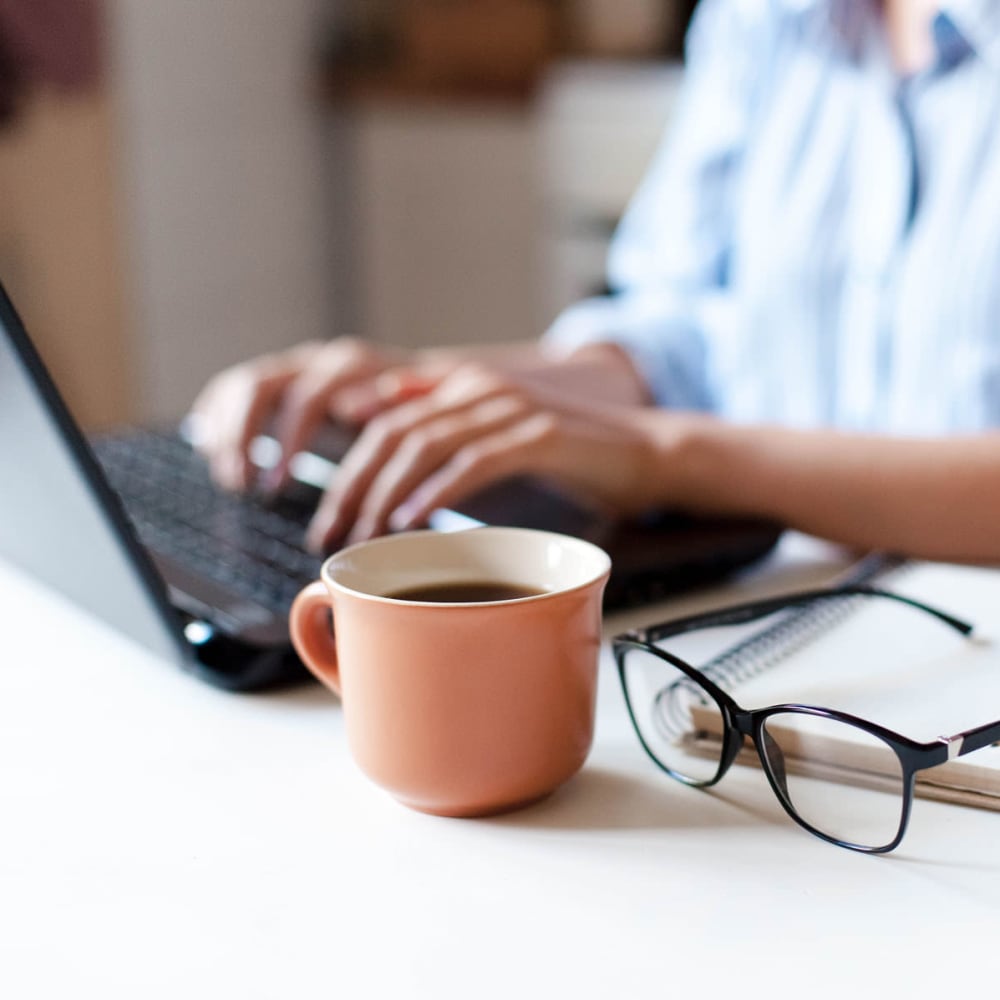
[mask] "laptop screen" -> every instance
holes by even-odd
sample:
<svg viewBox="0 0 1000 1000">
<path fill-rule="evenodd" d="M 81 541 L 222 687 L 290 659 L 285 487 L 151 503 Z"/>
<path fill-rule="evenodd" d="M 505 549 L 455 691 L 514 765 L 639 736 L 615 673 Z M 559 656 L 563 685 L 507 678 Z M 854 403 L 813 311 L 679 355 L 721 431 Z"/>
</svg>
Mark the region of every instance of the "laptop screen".
<svg viewBox="0 0 1000 1000">
<path fill-rule="evenodd" d="M 186 658 L 185 648 L 159 578 L 148 564 L 95 465 L 91 452 L 4 293 L 0 288 L 0 467 L 3 471 L 0 492 L 0 556 L 32 574 L 147 647 L 171 659 Z"/>
</svg>

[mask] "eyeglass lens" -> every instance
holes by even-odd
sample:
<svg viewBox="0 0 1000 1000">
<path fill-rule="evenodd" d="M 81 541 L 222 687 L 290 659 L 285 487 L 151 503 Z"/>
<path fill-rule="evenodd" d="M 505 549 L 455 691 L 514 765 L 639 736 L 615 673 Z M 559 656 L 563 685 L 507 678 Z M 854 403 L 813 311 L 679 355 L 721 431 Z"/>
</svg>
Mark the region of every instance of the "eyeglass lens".
<svg viewBox="0 0 1000 1000">
<path fill-rule="evenodd" d="M 904 778 L 900 761 L 894 750 L 877 736 L 837 719 L 802 713 L 781 712 L 768 716 L 761 727 L 761 745 L 775 783 L 789 806 L 806 824 L 836 840 L 865 847 L 884 847 L 895 839 L 902 823 L 904 800 Z M 844 783 L 845 769 L 849 769 L 852 788 L 849 794 Z M 836 768 L 829 763 L 833 758 L 838 762 Z M 858 785 L 867 789 L 863 792 L 856 791 Z M 834 754 L 831 744 L 839 747 Z"/>
<path fill-rule="evenodd" d="M 723 747 L 724 721 L 721 708 L 703 688 L 675 666 L 645 650 L 633 648 L 626 653 L 623 667 L 626 691 L 638 733 L 649 752 L 660 764 L 680 779 L 693 784 L 705 784 L 713 781 L 719 770 Z"/>
</svg>

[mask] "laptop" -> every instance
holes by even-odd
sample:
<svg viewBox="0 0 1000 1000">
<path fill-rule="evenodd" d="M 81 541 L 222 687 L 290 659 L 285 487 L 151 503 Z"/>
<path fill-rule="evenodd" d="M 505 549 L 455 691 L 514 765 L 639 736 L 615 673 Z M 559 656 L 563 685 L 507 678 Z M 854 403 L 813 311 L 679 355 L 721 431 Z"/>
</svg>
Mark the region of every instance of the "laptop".
<svg viewBox="0 0 1000 1000">
<path fill-rule="evenodd" d="M 349 446 L 350 436 L 332 427 L 321 449 L 294 457 L 292 486 L 276 500 L 234 495 L 214 488 L 204 463 L 180 428 L 134 428 L 88 441 L 74 420 L 4 290 L 0 291 L 0 557 L 30 572 L 153 651 L 218 687 L 244 691 L 287 685 L 310 679 L 290 645 L 286 614 L 300 587 L 317 577 L 322 560 L 303 548 L 304 529 L 341 452 Z M 543 481 L 519 477 L 491 486 L 455 509 L 436 511 L 429 522 L 434 530 L 459 530 L 478 524 L 502 524 L 562 531 L 592 540 L 610 552 L 614 569 L 605 595 L 608 609 L 639 604 L 713 582 L 761 558 L 775 545 L 780 529 L 758 521 L 700 519 L 668 511 L 622 522 Z M 252 458 L 263 467 L 276 461 L 277 442 L 263 435 L 254 442 Z"/>
</svg>

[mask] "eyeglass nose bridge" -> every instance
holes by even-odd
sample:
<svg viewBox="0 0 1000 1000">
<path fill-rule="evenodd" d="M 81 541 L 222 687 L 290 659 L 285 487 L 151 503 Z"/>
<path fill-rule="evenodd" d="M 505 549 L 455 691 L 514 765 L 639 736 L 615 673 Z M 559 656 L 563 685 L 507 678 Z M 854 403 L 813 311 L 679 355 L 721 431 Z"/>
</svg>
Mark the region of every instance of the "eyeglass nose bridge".
<svg viewBox="0 0 1000 1000">
<path fill-rule="evenodd" d="M 754 718 L 756 713 L 744 710 L 727 709 L 726 713 L 731 735 L 724 753 L 724 759 L 719 773 L 720 777 L 729 769 L 739 752 L 748 741 L 755 747 L 765 772 L 778 794 L 787 798 L 788 791 L 784 763 L 784 756 L 777 744 L 762 730 L 758 731 L 759 723 Z M 760 748 L 759 740 L 763 740 L 768 746 L 770 753 L 764 753 Z"/>
<path fill-rule="evenodd" d="M 751 713 L 736 709 L 723 703 L 721 707 L 725 723 L 725 737 L 722 755 L 715 782 L 721 779 L 733 764 L 748 738 L 753 742 L 753 729 Z"/>
<path fill-rule="evenodd" d="M 731 727 L 745 737 L 753 738 L 753 722 L 752 713 L 748 711 L 734 711 L 730 710 L 728 714 Z"/>
</svg>

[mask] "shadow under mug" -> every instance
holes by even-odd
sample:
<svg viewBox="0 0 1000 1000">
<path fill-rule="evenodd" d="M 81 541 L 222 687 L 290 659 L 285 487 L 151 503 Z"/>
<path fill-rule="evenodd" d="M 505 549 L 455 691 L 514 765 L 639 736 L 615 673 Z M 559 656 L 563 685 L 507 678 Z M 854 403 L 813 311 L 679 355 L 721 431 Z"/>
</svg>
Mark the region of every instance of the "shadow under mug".
<svg viewBox="0 0 1000 1000">
<path fill-rule="evenodd" d="M 590 543 L 555 533 L 518 528 L 482 527 L 451 533 L 416 531 L 377 539 L 341 550 L 323 563 L 321 579 L 304 588 L 291 608 L 290 625 L 294 647 L 317 678 L 342 698 L 348 742 L 357 764 L 377 784 L 409 807 L 447 817 L 487 815 L 519 807 L 547 795 L 579 770 L 588 755 L 593 737 L 603 592 L 611 568 L 608 554 Z M 537 591 L 529 596 L 497 601 L 445 603 L 392 597 L 418 587 L 487 582 Z"/>
</svg>

